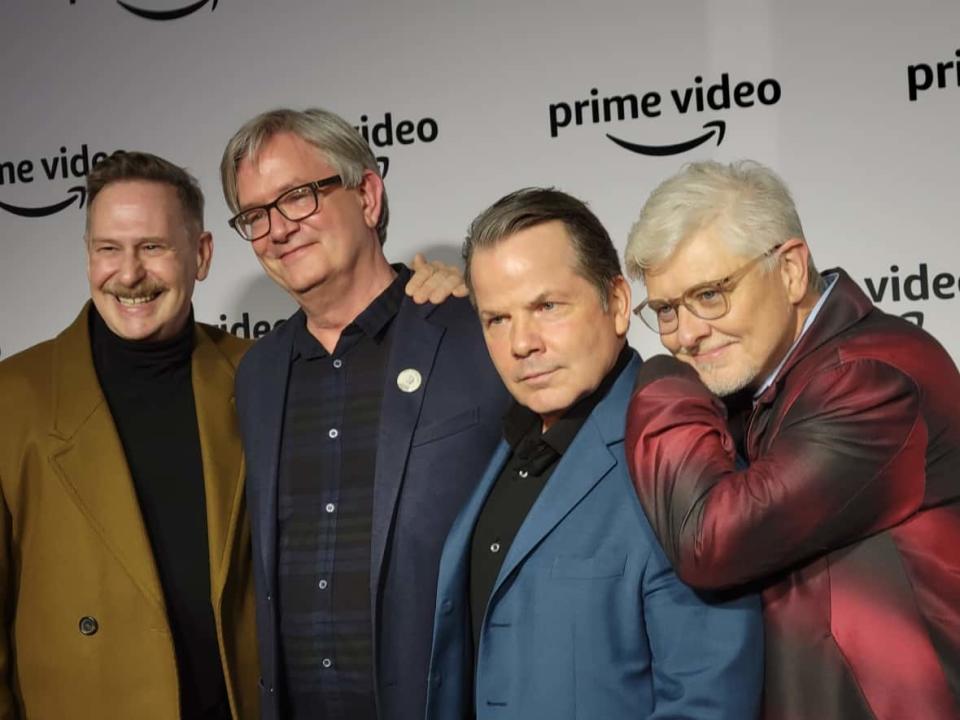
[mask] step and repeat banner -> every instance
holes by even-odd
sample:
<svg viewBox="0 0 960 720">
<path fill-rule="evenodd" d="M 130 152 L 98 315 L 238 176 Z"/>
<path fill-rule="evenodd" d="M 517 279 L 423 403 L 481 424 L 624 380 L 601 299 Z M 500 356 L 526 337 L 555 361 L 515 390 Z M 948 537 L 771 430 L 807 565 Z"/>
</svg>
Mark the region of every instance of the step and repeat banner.
<svg viewBox="0 0 960 720">
<path fill-rule="evenodd" d="M 207 195 L 207 225 L 215 234 L 214 268 L 195 296 L 196 316 L 243 336 L 259 337 L 293 310 L 292 301 L 263 277 L 250 247 L 230 230 L 218 180 L 218 161 L 228 137 L 249 117 L 276 106 L 324 106 L 348 118 L 368 140 L 384 168 L 392 215 L 386 248 L 390 260 L 407 261 L 419 250 L 444 261 L 459 261 L 459 245 L 471 219 L 497 197 L 525 185 L 553 185 L 589 201 L 621 249 L 647 195 L 658 182 L 691 160 L 754 158 L 776 169 L 792 188 L 815 259 L 821 269 L 842 264 L 880 306 L 928 329 L 960 360 L 960 248 L 957 219 L 960 191 L 960 5 L 954 0 L 813 0 L 803 3 L 780 0 L 591 0 L 488 0 L 476 3 L 425 0 L 9 0 L 0 7 L 2 114 L 0 161 L 0 358 L 54 335 L 71 321 L 88 295 L 82 237 L 85 211 L 84 175 L 114 149 L 147 149 L 186 167 L 198 177 Z M 630 338 L 645 355 L 658 351 L 657 337 L 636 322 Z"/>
</svg>

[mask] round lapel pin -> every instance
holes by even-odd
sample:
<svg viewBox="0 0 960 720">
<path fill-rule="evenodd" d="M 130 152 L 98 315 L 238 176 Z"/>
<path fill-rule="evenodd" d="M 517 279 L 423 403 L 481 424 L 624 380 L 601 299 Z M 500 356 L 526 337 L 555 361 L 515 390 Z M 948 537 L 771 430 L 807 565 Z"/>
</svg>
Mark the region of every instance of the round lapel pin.
<svg viewBox="0 0 960 720">
<path fill-rule="evenodd" d="M 401 371 L 397 378 L 397 385 L 400 390 L 407 393 L 415 392 L 422 385 L 422 377 L 419 371 L 412 368 L 408 368 Z"/>
</svg>

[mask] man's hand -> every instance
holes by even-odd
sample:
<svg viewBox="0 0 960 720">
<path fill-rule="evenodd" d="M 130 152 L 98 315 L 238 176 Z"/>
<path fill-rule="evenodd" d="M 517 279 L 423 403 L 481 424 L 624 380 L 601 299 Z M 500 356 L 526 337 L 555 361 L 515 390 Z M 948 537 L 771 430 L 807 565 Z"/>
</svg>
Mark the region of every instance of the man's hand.
<svg viewBox="0 0 960 720">
<path fill-rule="evenodd" d="M 428 261 L 421 253 L 417 253 L 411 264 L 414 273 L 405 288 L 406 294 L 419 304 L 430 302 L 434 304 L 439 304 L 451 296 L 458 297 L 465 297 L 468 293 L 461 271 L 458 267 L 447 265 L 439 261 Z"/>
</svg>

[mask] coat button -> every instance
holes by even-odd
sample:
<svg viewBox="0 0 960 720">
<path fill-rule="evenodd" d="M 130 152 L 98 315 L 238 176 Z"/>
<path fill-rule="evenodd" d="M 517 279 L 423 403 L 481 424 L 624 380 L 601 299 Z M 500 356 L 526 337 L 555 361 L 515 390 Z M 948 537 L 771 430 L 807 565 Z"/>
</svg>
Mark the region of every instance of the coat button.
<svg viewBox="0 0 960 720">
<path fill-rule="evenodd" d="M 98 621 L 94 618 L 90 616 L 83 616 L 79 622 L 79 629 L 81 633 L 86 636 L 91 636 L 98 632 L 99 626 Z"/>
<path fill-rule="evenodd" d="M 444 599 L 441 604 L 441 612 L 446 615 L 451 613 L 453 609 L 453 605 L 452 601 L 448 599 Z"/>
</svg>

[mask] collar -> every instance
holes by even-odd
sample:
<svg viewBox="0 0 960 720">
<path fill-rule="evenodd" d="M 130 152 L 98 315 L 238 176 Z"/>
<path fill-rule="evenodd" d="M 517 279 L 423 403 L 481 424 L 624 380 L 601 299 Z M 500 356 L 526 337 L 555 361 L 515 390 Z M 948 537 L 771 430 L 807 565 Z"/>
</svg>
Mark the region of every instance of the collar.
<svg viewBox="0 0 960 720">
<path fill-rule="evenodd" d="M 827 286 L 810 313 L 806 318 L 799 334 L 778 365 L 767 377 L 763 384 L 753 394 L 753 398 L 759 398 L 763 393 L 773 382 L 800 343 L 802 339 L 812 325 L 837 283 L 839 276 L 837 272 L 825 272 L 822 277 L 826 281 Z"/>
<path fill-rule="evenodd" d="M 407 267 L 401 264 L 394 264 L 393 268 L 396 272 L 396 276 L 389 286 L 378 296 L 349 324 L 344 328 L 333 354 L 338 355 L 351 346 L 363 335 L 378 343 L 383 339 L 385 329 L 397 314 L 405 296 L 405 287 L 412 273 Z M 293 349 L 292 359 L 302 358 L 308 360 L 326 357 L 330 355 L 323 346 L 308 330 L 306 324 L 306 315 L 300 311 L 294 328 Z"/>
<path fill-rule="evenodd" d="M 531 438 L 552 448 L 558 455 L 562 455 L 574 440 L 587 418 L 596 406 L 608 393 L 616 380 L 630 361 L 633 355 L 631 348 L 625 343 L 612 369 L 606 374 L 598 387 L 591 393 L 575 403 L 544 434 L 540 430 L 542 421 L 539 415 L 514 401 L 505 416 L 503 422 L 503 435 L 514 452 L 521 456 L 525 452 L 534 452 L 535 446 L 527 447 L 524 438 Z"/>
<path fill-rule="evenodd" d="M 822 273 L 825 278 L 831 275 L 837 276 L 829 298 L 825 298 L 822 308 L 815 320 L 810 322 L 809 327 L 801 336 L 778 370 L 772 382 L 766 385 L 761 395 L 756 397 L 757 402 L 774 394 L 779 381 L 789 373 L 791 369 L 818 348 L 856 324 L 876 309 L 874 305 L 853 280 L 842 268 L 833 268 Z"/>
<path fill-rule="evenodd" d="M 173 337 L 163 340 L 129 340 L 115 334 L 109 327 L 91 301 L 88 321 L 92 352 L 94 362 L 101 380 L 115 381 L 156 378 L 189 364 L 195 343 L 195 325 L 192 306 L 185 326 Z"/>
</svg>

